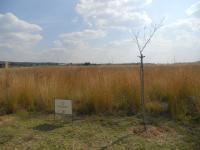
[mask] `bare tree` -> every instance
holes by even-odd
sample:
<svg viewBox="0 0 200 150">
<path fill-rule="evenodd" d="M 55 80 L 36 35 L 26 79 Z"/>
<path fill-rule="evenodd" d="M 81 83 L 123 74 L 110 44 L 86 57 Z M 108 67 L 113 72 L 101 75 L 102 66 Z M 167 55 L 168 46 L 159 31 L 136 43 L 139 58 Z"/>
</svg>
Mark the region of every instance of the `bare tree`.
<svg viewBox="0 0 200 150">
<path fill-rule="evenodd" d="M 144 128 L 145 132 L 147 130 L 146 123 L 146 115 L 145 108 L 144 91 L 144 67 L 143 60 L 145 56 L 144 57 L 143 52 L 144 50 L 151 41 L 157 30 L 162 26 L 164 19 L 158 24 L 155 24 L 148 28 L 146 27 L 144 27 L 143 32 L 137 31 L 139 32 L 131 32 L 132 34 L 132 38 L 135 42 L 140 55 L 138 56 L 140 59 L 140 81 L 141 87 L 140 100 L 142 109 L 143 121 Z"/>
</svg>

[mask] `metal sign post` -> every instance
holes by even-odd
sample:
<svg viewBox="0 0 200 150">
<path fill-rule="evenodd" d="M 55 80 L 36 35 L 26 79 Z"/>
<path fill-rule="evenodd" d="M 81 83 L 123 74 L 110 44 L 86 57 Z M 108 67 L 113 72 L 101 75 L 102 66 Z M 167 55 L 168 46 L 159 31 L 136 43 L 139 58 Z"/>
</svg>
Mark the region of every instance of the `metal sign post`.
<svg viewBox="0 0 200 150">
<path fill-rule="evenodd" d="M 73 104 L 72 100 L 56 99 L 54 99 L 54 121 L 56 118 L 56 114 L 65 115 L 71 115 L 72 121 L 72 132 L 74 129 L 73 125 L 74 127 L 73 120 L 74 120 L 73 117 Z M 73 138 L 73 142 L 72 149 L 74 149 L 74 136 Z"/>
</svg>

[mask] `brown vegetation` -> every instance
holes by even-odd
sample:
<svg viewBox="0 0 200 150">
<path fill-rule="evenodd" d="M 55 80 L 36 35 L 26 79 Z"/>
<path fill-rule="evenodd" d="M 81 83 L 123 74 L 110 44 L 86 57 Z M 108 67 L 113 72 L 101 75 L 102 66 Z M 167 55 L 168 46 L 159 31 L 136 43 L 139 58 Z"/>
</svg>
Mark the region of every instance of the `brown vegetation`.
<svg viewBox="0 0 200 150">
<path fill-rule="evenodd" d="M 135 65 L 121 65 L 116 66 L 88 66 L 82 67 L 78 66 L 58 67 L 17 68 L 0 70 L 0 113 L 11 113 L 16 112 L 19 110 L 36 111 L 53 112 L 54 97 L 74 100 L 75 105 L 74 109 L 77 113 L 84 114 L 99 113 L 97 114 L 105 113 L 109 114 L 122 113 L 130 114 L 138 112 L 140 109 L 139 67 Z M 182 119 L 189 119 L 195 116 L 199 116 L 200 110 L 200 65 L 145 65 L 145 99 L 147 112 L 151 114 L 156 115 L 163 113 L 169 113 L 172 117 Z"/>
</svg>

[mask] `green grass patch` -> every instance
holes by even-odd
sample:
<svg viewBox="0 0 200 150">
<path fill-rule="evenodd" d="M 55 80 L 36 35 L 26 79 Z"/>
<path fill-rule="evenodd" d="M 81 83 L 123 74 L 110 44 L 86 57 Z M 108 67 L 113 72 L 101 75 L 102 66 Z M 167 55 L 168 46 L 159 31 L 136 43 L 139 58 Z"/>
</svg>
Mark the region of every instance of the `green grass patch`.
<svg viewBox="0 0 200 150">
<path fill-rule="evenodd" d="M 0 117 L 0 149 L 34 149 L 32 150 L 39 149 L 67 149 L 71 150 L 74 146 L 74 149 L 106 149 L 110 150 L 117 149 L 124 150 L 128 149 L 139 150 L 146 149 L 151 150 L 170 149 L 191 150 L 200 149 L 200 145 L 199 141 L 200 137 L 200 126 L 193 124 L 184 124 L 164 118 L 154 118 L 148 126 L 148 133 L 140 132 L 140 128 L 142 128 L 141 119 L 135 116 L 126 117 L 106 116 L 86 116 L 79 118 L 75 118 L 73 125 L 69 118 L 64 120 L 57 118 L 55 121 L 53 115 L 30 115 L 30 117 L 22 117 L 18 115 L 8 115 Z"/>
</svg>

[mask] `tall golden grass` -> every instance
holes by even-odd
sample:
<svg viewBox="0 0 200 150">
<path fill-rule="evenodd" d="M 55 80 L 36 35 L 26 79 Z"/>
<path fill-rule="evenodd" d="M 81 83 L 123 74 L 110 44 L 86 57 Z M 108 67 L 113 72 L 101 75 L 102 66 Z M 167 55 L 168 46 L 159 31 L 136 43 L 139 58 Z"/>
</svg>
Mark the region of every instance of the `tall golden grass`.
<svg viewBox="0 0 200 150">
<path fill-rule="evenodd" d="M 135 65 L 126 65 L 108 66 L 84 66 L 48 67 L 26 68 L 20 68 L 0 69 L 0 111 L 6 113 L 13 113 L 19 110 L 53 112 L 54 98 L 70 99 L 74 100 L 74 109 L 76 113 L 85 114 L 98 113 L 106 113 L 110 114 L 117 113 L 123 113 L 132 114 L 140 111 L 140 91 L 139 66 Z M 145 103 L 147 112 L 153 114 L 167 113 L 176 118 L 189 118 L 200 114 L 200 65 L 191 65 L 145 65 Z"/>
</svg>

